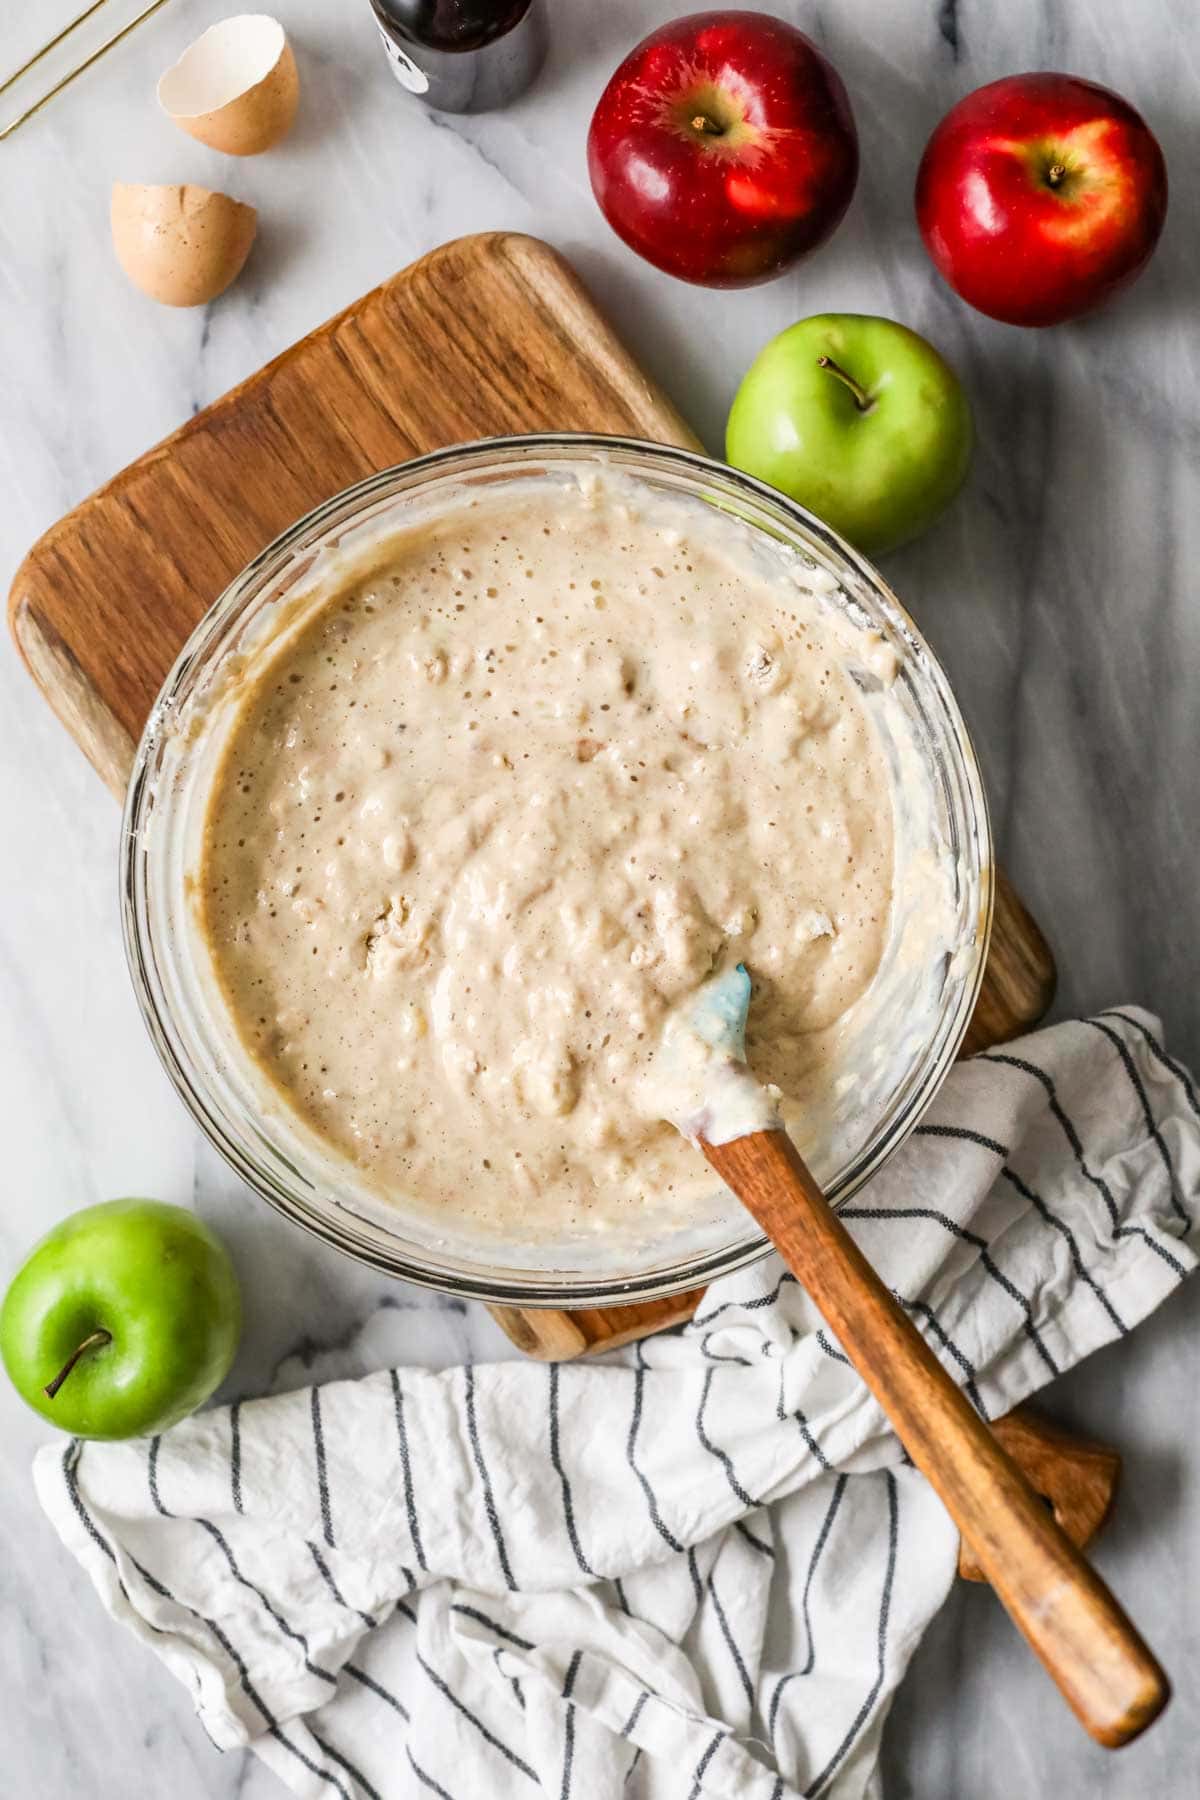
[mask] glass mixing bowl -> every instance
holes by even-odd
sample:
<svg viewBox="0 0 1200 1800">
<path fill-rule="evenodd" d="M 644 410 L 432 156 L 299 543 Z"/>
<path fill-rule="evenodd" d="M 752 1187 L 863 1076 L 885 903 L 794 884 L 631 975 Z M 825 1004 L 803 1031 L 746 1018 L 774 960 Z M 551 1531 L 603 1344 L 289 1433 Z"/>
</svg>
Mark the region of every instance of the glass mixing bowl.
<svg viewBox="0 0 1200 1800">
<path fill-rule="evenodd" d="M 648 1299 L 704 1284 L 761 1256 L 770 1247 L 746 1214 L 717 1196 L 695 1231 L 606 1244 L 534 1245 L 475 1235 L 373 1195 L 344 1163 L 303 1131 L 239 1049 L 196 927 L 192 882 L 220 733 L 214 723 L 234 676 L 267 652 L 282 608 L 302 593 L 319 554 L 349 554 L 424 508 L 502 481 L 545 496 L 547 482 L 574 479 L 581 466 L 609 469 L 643 489 L 730 514 L 762 553 L 834 577 L 841 604 L 896 651 L 899 669 L 888 696 L 918 761 L 931 841 L 948 874 L 954 924 L 931 969 L 935 999 L 926 1025 L 910 1035 L 883 1092 L 876 1083 L 851 1152 L 822 1174 L 832 1200 L 843 1201 L 871 1175 L 911 1131 L 940 1085 L 962 1041 L 982 979 L 992 915 L 992 857 L 988 811 L 975 755 L 945 674 L 908 615 L 876 571 L 817 519 L 764 484 L 703 456 L 632 440 L 575 434 L 547 434 L 451 448 L 379 473 L 316 508 L 264 550 L 218 599 L 185 645 L 151 713 L 137 753 L 124 813 L 121 864 L 124 937 L 131 975 L 153 1042 L 177 1090 L 207 1137 L 256 1193 L 327 1244 L 392 1275 L 466 1296 L 514 1304 L 577 1307 Z"/>
</svg>

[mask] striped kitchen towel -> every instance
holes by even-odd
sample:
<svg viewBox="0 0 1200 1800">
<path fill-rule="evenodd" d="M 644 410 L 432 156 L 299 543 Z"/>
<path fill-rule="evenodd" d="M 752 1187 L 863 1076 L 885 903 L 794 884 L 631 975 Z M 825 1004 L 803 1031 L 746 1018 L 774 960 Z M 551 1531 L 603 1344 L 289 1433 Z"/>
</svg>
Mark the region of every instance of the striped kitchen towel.
<svg viewBox="0 0 1200 1800">
<path fill-rule="evenodd" d="M 346 1800 L 503 1800 L 541 1792 L 558 1800 L 775 1800 L 872 1794 L 883 1718 L 913 1649 L 954 1579 L 957 1534 L 805 1296 L 773 1258 L 710 1289 L 692 1326 L 588 1365 L 404 1369 L 203 1413 L 150 1443 L 48 1445 L 35 1460 L 41 1502 L 109 1608 L 188 1686 L 208 1735 L 222 1748 L 250 1745 L 297 1795 Z M 995 1417 L 1143 1318 L 1195 1264 L 1200 1173 L 1200 1108 L 1189 1076 L 1165 1053 L 1156 1021 L 1130 1008 L 1049 1030 L 956 1067 L 921 1128 L 842 1214 L 978 1408 Z"/>
</svg>

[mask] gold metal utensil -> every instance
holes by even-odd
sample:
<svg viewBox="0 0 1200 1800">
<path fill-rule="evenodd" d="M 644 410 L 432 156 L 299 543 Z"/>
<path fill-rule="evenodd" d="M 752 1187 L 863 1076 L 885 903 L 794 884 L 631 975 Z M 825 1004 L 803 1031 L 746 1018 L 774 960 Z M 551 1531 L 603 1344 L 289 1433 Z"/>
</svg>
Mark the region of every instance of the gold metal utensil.
<svg viewBox="0 0 1200 1800">
<path fill-rule="evenodd" d="M 169 0 L 151 0 L 137 15 L 109 37 L 14 117 L 0 125 L 0 141 L 6 139 L 138 27 L 167 4 Z M 20 67 L 0 83 L 0 97 L 12 91 L 57 49 L 90 20 L 113 4 L 115 0 L 93 0 L 88 6 L 39 49 Z"/>
</svg>

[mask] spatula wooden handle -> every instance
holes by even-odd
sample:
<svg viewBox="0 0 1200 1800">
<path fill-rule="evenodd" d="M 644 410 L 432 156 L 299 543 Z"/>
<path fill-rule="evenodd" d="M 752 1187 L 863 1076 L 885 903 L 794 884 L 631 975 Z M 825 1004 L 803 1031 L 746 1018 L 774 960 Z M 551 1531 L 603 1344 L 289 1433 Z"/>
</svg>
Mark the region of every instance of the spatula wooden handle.
<svg viewBox="0 0 1200 1800">
<path fill-rule="evenodd" d="M 1133 1739 L 1155 1719 L 1170 1695 L 1163 1671 L 1110 1591 L 1063 1532 L 841 1224 L 785 1132 L 756 1132 L 721 1146 L 701 1144 L 708 1160 L 761 1225 L 819 1309 L 887 1415 L 914 1462 L 935 1488 L 993 1588 L 1085 1727 L 1101 1743 L 1114 1748 Z"/>
</svg>

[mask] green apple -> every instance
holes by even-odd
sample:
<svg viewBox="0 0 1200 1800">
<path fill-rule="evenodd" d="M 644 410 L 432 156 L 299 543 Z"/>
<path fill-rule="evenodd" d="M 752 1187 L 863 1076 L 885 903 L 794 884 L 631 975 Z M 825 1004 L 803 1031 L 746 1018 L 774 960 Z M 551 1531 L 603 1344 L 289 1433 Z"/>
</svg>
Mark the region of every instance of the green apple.
<svg viewBox="0 0 1200 1800">
<path fill-rule="evenodd" d="M 970 406 L 956 374 L 928 341 L 897 322 L 869 315 L 822 314 L 799 321 L 769 342 L 748 370 L 735 397 L 727 425 L 726 460 L 800 502 L 863 552 L 874 555 L 893 548 L 924 532 L 962 485 L 969 464 L 973 434 Z"/>
<path fill-rule="evenodd" d="M 241 1313 L 239 1286 L 226 1250 L 204 1223 L 187 1210 L 155 1201 L 128 1199 L 99 1204 L 70 1216 L 39 1242 L 13 1279 L 0 1310 L 0 1353 L 11 1381 L 32 1408 L 65 1431 L 86 1438 L 113 1439 L 155 1433 L 180 1420 L 207 1399 L 228 1372 L 239 1340 Z"/>
</svg>

